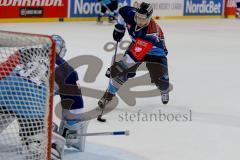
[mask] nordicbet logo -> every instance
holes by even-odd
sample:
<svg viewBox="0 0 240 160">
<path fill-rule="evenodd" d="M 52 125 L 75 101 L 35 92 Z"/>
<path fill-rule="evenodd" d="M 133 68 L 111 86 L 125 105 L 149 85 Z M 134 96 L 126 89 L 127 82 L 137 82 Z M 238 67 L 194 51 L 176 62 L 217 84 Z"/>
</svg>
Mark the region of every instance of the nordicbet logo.
<svg viewBox="0 0 240 160">
<path fill-rule="evenodd" d="M 222 0 L 186 0 L 185 3 L 185 15 L 221 15 L 222 11 L 222 7 L 223 3 Z"/>
<path fill-rule="evenodd" d="M 71 5 L 71 17 L 93 17 L 100 13 L 101 7 L 101 6 L 100 2 L 97 2 L 97 0 L 72 0 L 70 1 Z M 130 3 L 130 0 L 119 0 L 119 7 L 120 7 L 131 4 Z"/>
<path fill-rule="evenodd" d="M 84 14 L 93 14 L 94 12 L 97 13 L 99 12 L 101 7 L 100 3 L 92 2 L 83 2 L 83 0 L 75 0 L 74 9 L 74 14 L 79 14 L 77 13 Z"/>
</svg>

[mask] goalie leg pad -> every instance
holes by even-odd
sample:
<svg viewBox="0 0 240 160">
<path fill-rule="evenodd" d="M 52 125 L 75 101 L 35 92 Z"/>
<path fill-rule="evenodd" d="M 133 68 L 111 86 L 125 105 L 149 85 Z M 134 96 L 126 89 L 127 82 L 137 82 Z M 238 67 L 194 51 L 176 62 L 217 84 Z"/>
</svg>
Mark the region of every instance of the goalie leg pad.
<svg viewBox="0 0 240 160">
<path fill-rule="evenodd" d="M 81 152 L 84 152 L 85 148 L 85 144 L 86 138 L 85 136 L 79 136 L 86 133 L 88 125 L 89 122 L 87 121 L 82 122 L 70 121 L 69 120 L 67 121 L 62 120 L 60 124 L 60 134 L 62 134 L 64 138 L 65 136 L 66 142 L 66 146 L 68 147 L 72 147 L 77 149 Z"/>
<path fill-rule="evenodd" d="M 52 124 L 52 131 L 56 133 L 58 133 L 58 126 L 54 121 Z"/>
<path fill-rule="evenodd" d="M 51 156 L 52 160 L 61 160 L 63 159 L 64 151 L 64 146 L 66 142 L 65 138 L 58 134 L 54 132 L 53 131 L 52 142 L 52 147 Z"/>
</svg>

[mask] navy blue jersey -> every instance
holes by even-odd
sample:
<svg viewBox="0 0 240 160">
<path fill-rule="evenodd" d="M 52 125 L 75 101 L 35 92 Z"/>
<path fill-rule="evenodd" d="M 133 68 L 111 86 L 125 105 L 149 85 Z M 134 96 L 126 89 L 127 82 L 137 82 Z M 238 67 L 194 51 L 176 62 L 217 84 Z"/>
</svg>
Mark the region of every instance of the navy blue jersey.
<svg viewBox="0 0 240 160">
<path fill-rule="evenodd" d="M 78 87 L 77 83 L 78 79 L 78 75 L 77 73 L 72 66 L 71 66 L 62 58 L 57 55 L 56 58 L 56 63 L 57 67 L 55 69 L 55 81 L 58 85 L 59 89 L 59 94 L 61 98 L 61 103 L 63 108 L 71 110 L 83 108 L 84 106 L 82 97 L 81 93 L 81 89 Z M 70 103 L 66 103 L 66 101 L 70 101 L 68 100 L 72 101 Z"/>
<path fill-rule="evenodd" d="M 136 38 L 140 38 L 147 41 L 152 43 L 153 44 L 153 48 L 146 54 L 150 55 L 161 56 L 166 56 L 167 54 L 167 49 L 165 45 L 164 36 L 164 35 L 161 28 L 160 27 L 153 19 L 151 19 L 149 25 L 145 27 L 141 28 L 138 27 L 136 22 L 135 19 L 135 15 L 137 11 L 136 8 L 128 6 L 125 6 L 119 9 L 119 11 L 120 19 L 119 17 L 118 22 L 119 23 L 123 25 L 126 25 L 126 27 L 130 36 L 133 41 L 134 42 Z"/>
</svg>

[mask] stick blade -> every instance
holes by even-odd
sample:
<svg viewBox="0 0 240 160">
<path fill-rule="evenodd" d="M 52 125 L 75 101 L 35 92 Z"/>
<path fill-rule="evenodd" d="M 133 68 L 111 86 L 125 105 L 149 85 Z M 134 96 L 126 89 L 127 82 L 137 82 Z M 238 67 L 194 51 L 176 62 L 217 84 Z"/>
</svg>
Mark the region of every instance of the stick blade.
<svg viewBox="0 0 240 160">
<path fill-rule="evenodd" d="M 106 122 L 106 119 L 102 118 L 102 116 L 100 114 L 97 119 L 98 121 L 102 122 Z"/>
</svg>

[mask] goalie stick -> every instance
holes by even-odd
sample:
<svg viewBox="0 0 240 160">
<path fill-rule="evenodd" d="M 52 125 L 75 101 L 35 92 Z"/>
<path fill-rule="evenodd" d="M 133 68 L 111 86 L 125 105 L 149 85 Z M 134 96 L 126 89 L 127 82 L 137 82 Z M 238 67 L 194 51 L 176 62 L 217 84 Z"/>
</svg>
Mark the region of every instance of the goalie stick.
<svg viewBox="0 0 240 160">
<path fill-rule="evenodd" d="M 127 129 L 126 131 L 122 131 L 106 132 L 101 132 L 93 133 L 77 134 L 78 135 L 74 134 L 72 135 L 70 134 L 69 133 L 67 139 L 75 139 L 79 137 L 86 136 L 107 136 L 111 135 L 114 136 L 118 136 L 122 135 L 129 136 L 130 134 L 130 133 Z"/>
</svg>

